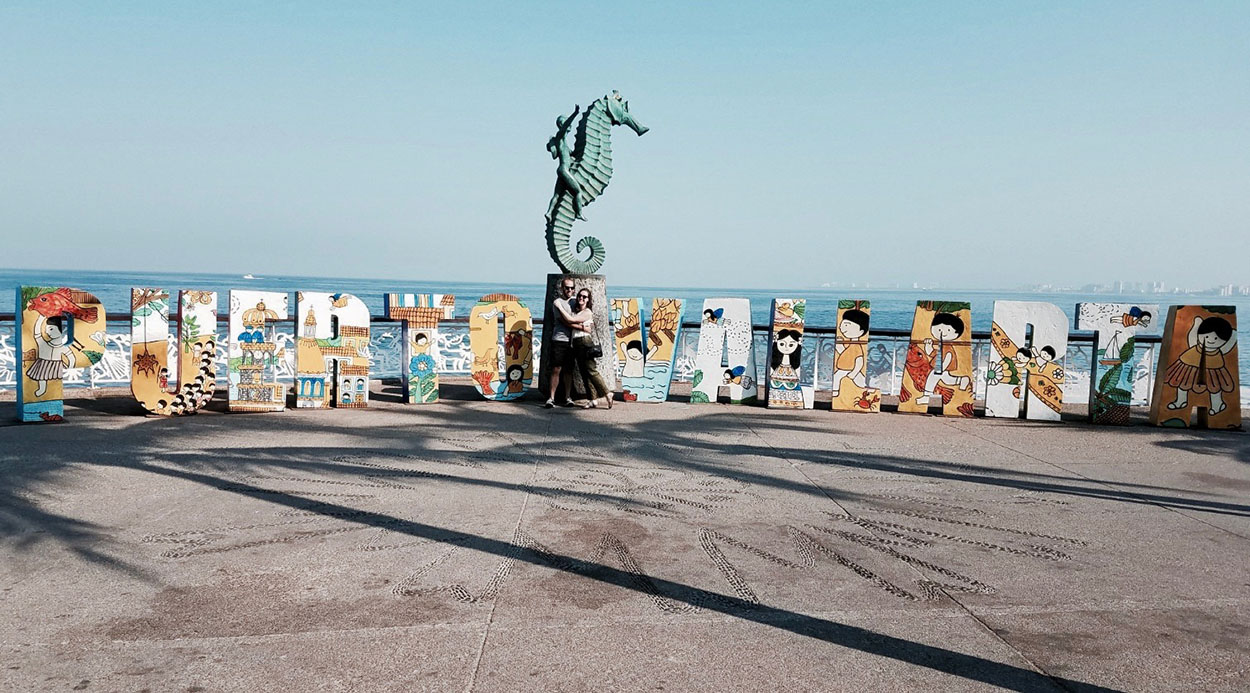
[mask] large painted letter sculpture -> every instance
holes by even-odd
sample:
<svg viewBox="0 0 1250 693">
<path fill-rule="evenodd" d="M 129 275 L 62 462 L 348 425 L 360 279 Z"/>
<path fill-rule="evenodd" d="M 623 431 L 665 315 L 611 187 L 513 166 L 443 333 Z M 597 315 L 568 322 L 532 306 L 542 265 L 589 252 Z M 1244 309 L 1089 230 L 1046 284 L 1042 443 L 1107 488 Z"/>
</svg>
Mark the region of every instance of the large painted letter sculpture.
<svg viewBox="0 0 1250 693">
<path fill-rule="evenodd" d="M 297 408 L 364 408 L 368 406 L 369 380 L 370 317 L 368 307 L 358 298 L 346 293 L 297 292 L 297 324 L 295 391 Z"/>
<path fill-rule="evenodd" d="M 867 387 L 867 374 L 870 316 L 870 302 L 866 300 L 840 300 L 838 309 L 836 332 L 835 357 L 832 393 L 832 410 L 875 413 L 880 411 L 880 389 Z"/>
<path fill-rule="evenodd" d="M 43 287 L 27 286 L 18 288 L 16 293 L 17 377 L 17 420 L 24 422 L 59 421 L 63 419 L 63 378 L 67 369 L 88 367 L 100 361 L 105 352 L 106 318 L 104 307 L 98 299 L 89 293 L 64 287 Z"/>
<path fill-rule="evenodd" d="M 231 290 L 230 295 L 228 364 L 228 407 L 231 412 L 249 412 L 282 411 L 285 407 L 285 387 L 276 381 L 277 363 L 286 356 L 276 345 L 275 329 L 270 321 L 289 318 L 287 293 Z"/>
<path fill-rule="evenodd" d="M 614 343 L 617 366 L 621 379 L 624 400 L 659 404 L 667 400 L 676 358 L 676 345 L 679 339 L 684 311 L 684 300 L 672 298 L 654 298 L 648 324 L 644 325 L 640 310 L 642 298 L 612 299 L 612 318 L 614 325 Z"/>
<path fill-rule="evenodd" d="M 1059 421 L 1062 408 L 1064 370 L 1059 360 L 1066 354 L 1068 333 L 1068 318 L 1058 306 L 1043 302 L 995 301 L 990 341 L 992 349 L 987 370 L 986 417 L 1018 418 L 1023 401 L 1026 419 Z M 1024 345 L 1029 325 L 1033 326 L 1032 343 Z"/>
<path fill-rule="evenodd" d="M 439 397 L 438 363 L 440 356 L 438 342 L 438 325 L 440 320 L 454 318 L 455 296 L 448 294 L 410 294 L 388 293 L 385 297 L 385 310 L 387 318 L 402 321 L 402 344 L 401 363 L 407 368 L 406 385 L 403 389 L 403 400 L 405 404 L 437 402 Z"/>
<path fill-rule="evenodd" d="M 471 310 L 469 321 L 470 344 L 473 354 L 472 378 L 478 391 L 488 400 L 513 400 L 523 396 L 533 380 L 533 329 L 531 312 L 518 297 L 508 294 L 491 294 L 481 298 Z M 504 371 L 500 373 L 498 325 L 501 317 L 504 322 Z"/>
<path fill-rule="evenodd" d="M 1134 386 L 1134 376 L 1139 361 L 1136 351 L 1136 334 L 1157 333 L 1159 306 L 1151 304 L 1109 303 L 1081 303 L 1076 306 L 1076 329 L 1095 332 L 1095 342 L 1090 371 L 1089 420 L 1096 424 L 1128 425 Z"/>
<path fill-rule="evenodd" d="M 1234 306 L 1171 306 L 1168 315 L 1150 409 L 1150 424 L 1164 426 L 1189 427 L 1191 408 L 1199 407 L 1198 421 L 1200 426 L 1217 429 L 1236 429 L 1241 427 L 1240 395 L 1236 316 Z"/>
<path fill-rule="evenodd" d="M 131 304 L 131 391 L 136 400 L 149 412 L 164 416 L 193 414 L 212 401 L 215 389 L 216 357 L 217 295 L 211 291 L 179 291 L 176 380 L 170 378 L 168 347 L 170 294 L 167 290 L 156 288 L 133 288 Z"/>
<path fill-rule="evenodd" d="M 945 416 L 973 417 L 973 370 L 971 340 L 971 310 L 968 302 L 922 301 L 917 304 L 899 395 L 899 412 L 927 413 L 930 405 L 940 403 Z"/>
<path fill-rule="evenodd" d="M 756 379 L 757 375 L 749 299 L 737 298 L 705 299 L 692 380 L 691 403 L 715 402 L 721 387 L 728 387 L 730 403 L 738 404 L 753 403 L 758 399 Z M 724 358 L 726 349 L 729 357 Z M 728 366 L 721 365 L 727 360 Z"/>
<path fill-rule="evenodd" d="M 768 374 L 766 396 L 766 406 L 774 408 L 812 408 L 814 400 L 814 387 L 800 385 L 802 349 L 806 307 L 806 299 L 789 299 L 775 298 L 772 303 L 770 330 Z"/>
</svg>

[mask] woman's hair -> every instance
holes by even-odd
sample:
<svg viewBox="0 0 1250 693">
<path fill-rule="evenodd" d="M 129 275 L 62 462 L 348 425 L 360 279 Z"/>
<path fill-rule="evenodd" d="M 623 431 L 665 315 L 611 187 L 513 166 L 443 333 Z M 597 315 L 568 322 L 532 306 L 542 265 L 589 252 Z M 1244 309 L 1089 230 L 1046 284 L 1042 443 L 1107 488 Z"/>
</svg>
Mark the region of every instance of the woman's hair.
<svg viewBox="0 0 1250 693">
<path fill-rule="evenodd" d="M 870 319 L 869 314 L 859 309 L 850 309 L 843 312 L 842 320 L 851 322 L 859 327 L 865 332 L 868 332 Z"/>
<path fill-rule="evenodd" d="M 626 352 L 632 349 L 640 352 L 644 349 L 641 340 L 631 340 L 626 344 L 625 348 Z"/>
<path fill-rule="evenodd" d="M 954 329 L 959 336 L 963 334 L 965 327 L 963 322 L 958 316 L 948 313 L 941 312 L 935 315 L 931 324 L 933 328 L 944 324 Z"/>
<path fill-rule="evenodd" d="M 1046 358 L 1053 360 L 1056 356 L 1056 352 L 1054 348 L 1048 345 L 1041 348 L 1041 353 L 1048 356 Z"/>
<path fill-rule="evenodd" d="M 777 349 L 776 342 L 787 337 L 790 337 L 799 343 L 792 355 L 795 366 L 801 363 L 802 341 L 802 334 L 796 330 L 792 329 L 781 329 L 776 335 L 773 341 L 771 351 L 771 368 L 775 369 L 780 366 L 784 355 Z"/>
<path fill-rule="evenodd" d="M 1230 323 L 1225 319 L 1218 317 L 1213 317 L 1203 320 L 1197 332 L 1198 335 L 1213 333 L 1222 340 L 1228 341 L 1232 335 L 1232 328 Z"/>
<path fill-rule="evenodd" d="M 524 376 L 524 367 L 519 364 L 513 364 L 506 369 L 505 376 L 505 381 L 511 381 L 513 373 L 518 373 L 521 375 L 516 380 L 522 380 Z"/>
<path fill-rule="evenodd" d="M 575 298 L 580 298 L 580 297 L 584 291 L 586 298 L 586 304 L 587 308 L 593 308 L 593 298 L 590 291 L 587 289 L 583 288 L 576 293 Z"/>
</svg>

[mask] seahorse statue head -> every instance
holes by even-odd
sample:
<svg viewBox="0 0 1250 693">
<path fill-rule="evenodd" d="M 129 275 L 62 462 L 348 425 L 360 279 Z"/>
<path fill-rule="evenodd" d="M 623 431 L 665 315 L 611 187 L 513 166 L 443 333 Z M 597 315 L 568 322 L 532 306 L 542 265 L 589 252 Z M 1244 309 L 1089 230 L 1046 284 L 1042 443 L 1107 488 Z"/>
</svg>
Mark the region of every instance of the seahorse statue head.
<svg viewBox="0 0 1250 693">
<path fill-rule="evenodd" d="M 607 110 L 613 125 L 625 125 L 635 131 L 640 136 L 646 133 L 650 129 L 637 123 L 629 111 L 629 105 L 627 100 L 617 90 L 613 90 L 606 102 Z"/>
</svg>

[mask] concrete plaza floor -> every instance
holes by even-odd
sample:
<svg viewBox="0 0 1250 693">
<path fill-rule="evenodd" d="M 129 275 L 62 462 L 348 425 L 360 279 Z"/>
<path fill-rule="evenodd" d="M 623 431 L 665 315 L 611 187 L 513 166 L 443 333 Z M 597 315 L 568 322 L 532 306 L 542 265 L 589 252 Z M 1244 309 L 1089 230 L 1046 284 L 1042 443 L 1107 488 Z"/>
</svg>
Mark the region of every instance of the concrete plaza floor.
<svg viewBox="0 0 1250 693">
<path fill-rule="evenodd" d="M 453 383 L 439 405 L 401 406 L 388 386 L 369 409 L 230 416 L 214 410 L 178 421 L 143 417 L 125 396 L 69 401 L 64 425 L 12 425 L 13 402 L 0 404 L 0 688 L 13 691 L 470 690 L 1247 690 L 1250 679 L 1250 435 L 889 414 L 866 415 L 675 403 L 586 411 L 480 401 Z"/>
</svg>

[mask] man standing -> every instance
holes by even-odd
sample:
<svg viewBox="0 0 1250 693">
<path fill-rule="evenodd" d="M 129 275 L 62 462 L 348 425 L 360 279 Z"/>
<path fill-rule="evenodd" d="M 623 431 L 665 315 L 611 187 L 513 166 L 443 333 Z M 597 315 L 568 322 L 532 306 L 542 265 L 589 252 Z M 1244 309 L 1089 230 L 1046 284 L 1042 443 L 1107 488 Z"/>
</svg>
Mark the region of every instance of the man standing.
<svg viewBox="0 0 1250 693">
<path fill-rule="evenodd" d="M 572 278 L 562 277 L 560 283 L 560 296 L 553 301 L 552 307 L 555 318 L 550 348 L 551 370 L 548 387 L 548 398 L 544 404 L 547 409 L 555 406 L 556 393 L 559 387 L 561 371 L 570 360 L 570 347 L 573 328 L 581 328 L 581 323 L 576 323 L 571 320 L 573 313 L 570 303 L 574 295 L 575 287 Z M 561 405 L 570 405 L 566 391 L 562 396 Z"/>
</svg>

